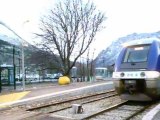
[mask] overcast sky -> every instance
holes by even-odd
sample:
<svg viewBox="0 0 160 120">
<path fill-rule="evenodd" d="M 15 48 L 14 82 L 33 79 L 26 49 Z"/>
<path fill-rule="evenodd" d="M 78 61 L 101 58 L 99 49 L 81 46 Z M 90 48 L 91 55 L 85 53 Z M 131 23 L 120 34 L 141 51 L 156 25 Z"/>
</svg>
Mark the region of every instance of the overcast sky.
<svg viewBox="0 0 160 120">
<path fill-rule="evenodd" d="M 108 19 L 106 21 L 104 25 L 107 27 L 97 35 L 96 40 L 96 41 L 93 48 L 97 49 L 95 54 L 98 54 L 101 50 L 106 49 L 106 48 L 111 42 L 111 41 L 115 40 L 120 37 L 122 37 L 126 35 L 134 33 L 156 32 L 160 30 L 160 13 L 159 0 L 93 0 L 93 1 L 101 11 L 104 11 Z M 54 2 L 54 0 L 0 0 L 0 21 L 3 21 L 19 34 L 21 36 L 28 41 L 29 41 L 33 38 L 31 38 L 31 33 L 37 31 L 38 29 L 38 24 L 37 24 L 41 15 L 45 13 L 51 6 Z M 0 30 L 2 33 L 2 28 L 1 30 Z M 97 45 L 97 47 L 94 46 Z"/>
</svg>

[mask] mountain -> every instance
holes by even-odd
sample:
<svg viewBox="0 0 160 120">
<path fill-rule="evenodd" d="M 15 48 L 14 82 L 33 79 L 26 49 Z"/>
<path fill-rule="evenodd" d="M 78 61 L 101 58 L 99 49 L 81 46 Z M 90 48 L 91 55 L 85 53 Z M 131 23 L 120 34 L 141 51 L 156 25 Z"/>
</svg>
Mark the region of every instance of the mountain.
<svg viewBox="0 0 160 120">
<path fill-rule="evenodd" d="M 0 34 L 0 40 L 8 42 L 8 43 L 13 45 L 20 46 L 21 44 L 19 39 L 17 38 L 10 37 L 6 35 Z"/>
<path fill-rule="evenodd" d="M 122 44 L 126 42 L 143 39 L 148 38 L 160 38 L 160 31 L 156 32 L 150 33 L 138 33 L 140 34 L 136 33 L 130 34 L 124 37 L 122 37 L 118 39 L 113 41 L 110 46 L 108 46 L 105 50 L 101 51 L 99 55 L 96 57 L 95 62 L 95 66 L 98 67 L 104 67 L 109 66 L 114 64 L 116 59 L 120 52 L 122 48 Z"/>
</svg>

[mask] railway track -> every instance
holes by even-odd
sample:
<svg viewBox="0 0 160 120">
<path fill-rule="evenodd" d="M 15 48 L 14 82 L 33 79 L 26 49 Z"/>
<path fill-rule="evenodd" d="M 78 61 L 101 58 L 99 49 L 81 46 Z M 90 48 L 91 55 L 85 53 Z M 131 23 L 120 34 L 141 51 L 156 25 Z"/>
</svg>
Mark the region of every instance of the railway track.
<svg viewBox="0 0 160 120">
<path fill-rule="evenodd" d="M 49 115 L 53 117 L 54 118 L 59 118 L 65 120 L 73 120 L 71 119 L 78 120 L 128 120 L 132 119 L 136 116 L 140 114 L 154 103 L 144 102 L 134 102 L 126 101 L 122 101 L 118 103 L 105 108 L 104 106 L 102 109 L 98 109 L 97 111 L 92 110 L 88 110 L 85 112 L 81 114 L 71 114 L 70 110 L 62 111 L 57 112 L 51 115 Z M 85 108 L 86 110 L 86 107 Z"/>
<path fill-rule="evenodd" d="M 33 107 L 26 110 L 26 111 L 30 112 L 34 112 L 35 114 L 35 116 L 31 116 L 27 118 L 27 116 L 25 120 L 28 120 L 32 118 L 33 120 L 33 118 L 37 120 L 38 115 L 39 116 L 43 116 L 42 117 L 46 115 L 53 114 L 53 113 L 69 109 L 71 109 L 72 104 L 81 104 L 83 105 L 91 103 L 102 100 L 107 99 L 118 95 L 117 94 L 114 90 L 112 90 L 107 92 L 95 94 L 93 95 L 89 95 L 82 97 L 78 97 L 62 101 L 56 102 L 51 104 L 41 105 L 43 106 Z"/>
<path fill-rule="evenodd" d="M 113 119 L 116 120 L 129 120 L 133 118 L 144 111 L 145 110 L 153 104 L 151 103 L 147 103 L 149 102 L 144 103 L 138 102 L 133 102 L 125 101 L 120 103 L 119 103 L 103 110 L 91 115 L 89 115 L 83 118 L 83 120 L 99 120 L 103 119 L 104 120 L 104 119 L 109 120 Z"/>
<path fill-rule="evenodd" d="M 113 90 L 111 90 L 109 91 L 100 93 L 91 95 L 84 96 L 82 97 L 78 97 L 62 101 L 58 101 L 54 103 L 44 105 L 36 107 L 33 107 L 26 110 L 28 111 L 36 111 L 44 113 L 51 113 L 66 109 L 71 107 L 71 105 L 75 103 L 78 104 L 85 104 L 100 100 L 115 96 L 118 94 Z"/>
<path fill-rule="evenodd" d="M 26 116 L 24 120 L 31 120 L 29 119 L 38 120 L 44 120 L 48 119 L 61 120 L 106 120 L 128 120 L 132 119 L 133 120 L 138 120 L 133 118 L 141 113 L 153 104 L 154 103 L 148 102 L 133 102 L 121 100 L 117 94 L 114 90 L 109 91 L 104 93 L 99 93 L 95 95 L 89 95 L 81 97 L 77 97 L 73 99 L 68 99 L 61 101 L 44 105 L 39 106 L 28 109 L 25 111 L 31 114 L 30 116 Z M 83 112 L 79 114 L 74 114 L 73 111 L 72 104 L 82 104 Z"/>
</svg>

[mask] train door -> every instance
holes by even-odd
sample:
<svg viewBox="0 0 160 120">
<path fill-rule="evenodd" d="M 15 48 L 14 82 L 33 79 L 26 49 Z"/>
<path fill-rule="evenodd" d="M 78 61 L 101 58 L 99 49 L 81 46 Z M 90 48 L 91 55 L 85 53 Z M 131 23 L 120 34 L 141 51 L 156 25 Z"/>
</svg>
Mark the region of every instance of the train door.
<svg viewBox="0 0 160 120">
<path fill-rule="evenodd" d="M 10 87 L 14 85 L 14 90 L 16 86 L 15 87 L 16 83 L 15 85 L 15 81 L 14 77 L 15 79 L 14 74 L 14 67 L 0 67 L 0 91 L 1 93 L 2 89 L 13 89 L 13 87 Z"/>
</svg>

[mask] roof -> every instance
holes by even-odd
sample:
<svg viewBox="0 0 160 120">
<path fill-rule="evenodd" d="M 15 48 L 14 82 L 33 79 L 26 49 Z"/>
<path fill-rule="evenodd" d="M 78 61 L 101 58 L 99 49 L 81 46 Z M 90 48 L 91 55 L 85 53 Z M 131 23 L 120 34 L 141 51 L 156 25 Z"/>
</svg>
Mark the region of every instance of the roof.
<svg viewBox="0 0 160 120">
<path fill-rule="evenodd" d="M 140 39 L 128 42 L 127 42 L 121 45 L 124 47 L 126 47 L 136 45 L 149 44 L 150 44 L 154 41 L 159 41 L 160 43 L 160 39 L 156 38 L 147 38 L 143 39 Z"/>
</svg>

